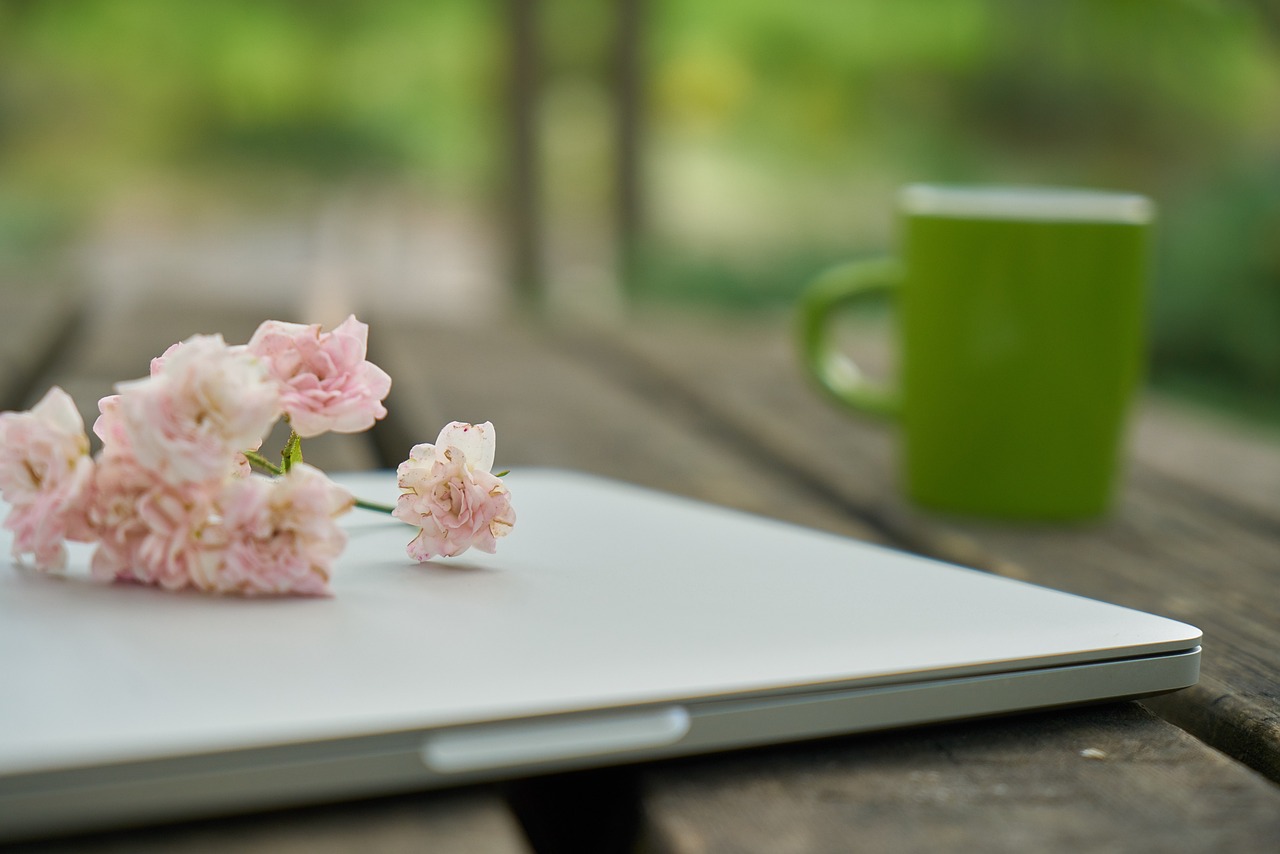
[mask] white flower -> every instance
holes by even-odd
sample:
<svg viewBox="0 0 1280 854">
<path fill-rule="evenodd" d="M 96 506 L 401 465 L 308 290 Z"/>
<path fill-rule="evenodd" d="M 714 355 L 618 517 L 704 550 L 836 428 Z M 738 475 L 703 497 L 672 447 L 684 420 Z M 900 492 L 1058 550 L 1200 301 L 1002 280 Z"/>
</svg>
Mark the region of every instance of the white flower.
<svg viewBox="0 0 1280 854">
<path fill-rule="evenodd" d="M 398 466 L 398 483 L 402 491 L 393 514 L 397 518 L 421 529 L 406 549 L 410 557 L 421 562 L 437 556 L 455 556 L 472 547 L 491 553 L 496 550 L 496 539 L 508 534 L 516 521 L 508 490 L 499 478 L 491 473 L 496 443 L 493 425 L 488 422 L 478 425 L 454 421 L 442 430 L 435 444 L 420 444 L 411 449 L 410 458 Z"/>
</svg>

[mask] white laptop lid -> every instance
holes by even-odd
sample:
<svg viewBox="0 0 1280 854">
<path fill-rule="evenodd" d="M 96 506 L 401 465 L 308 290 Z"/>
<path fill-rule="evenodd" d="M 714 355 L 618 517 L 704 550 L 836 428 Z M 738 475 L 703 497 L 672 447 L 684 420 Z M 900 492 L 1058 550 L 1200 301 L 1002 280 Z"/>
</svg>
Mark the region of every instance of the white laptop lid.
<svg viewBox="0 0 1280 854">
<path fill-rule="evenodd" d="M 628 738 L 675 745 L 690 732 L 687 709 L 728 700 L 835 696 L 1027 673 L 1046 674 L 1198 654 L 1199 631 L 1182 623 L 602 479 L 552 470 L 525 470 L 508 476 L 519 523 L 494 556 L 478 554 L 417 566 L 403 554 L 412 529 L 381 515 L 358 510 L 348 516 L 351 540 L 334 573 L 332 599 L 250 599 L 169 593 L 140 586 L 95 584 L 83 576 L 88 550 L 73 552 L 73 578 L 57 578 L 0 565 L 0 569 L 0 811 L 23 800 L 37 784 L 55 789 L 62 769 L 106 768 L 94 785 L 111 785 L 111 767 L 219 752 L 279 748 L 450 728 L 579 713 L 575 730 L 539 730 L 532 760 L 518 746 L 459 766 L 478 779 L 531 767 L 554 767 L 560 738 L 568 758 L 585 756 L 580 740 L 597 738 L 596 761 L 627 755 Z M 1184 666 L 1174 675 L 1128 686 L 1113 668 L 1106 689 L 1061 688 L 1040 705 L 1167 690 L 1195 680 Z M 360 497 L 391 502 L 396 493 L 393 475 L 384 472 L 339 478 Z M 906 723 L 972 714 L 962 702 L 949 714 L 945 704 L 922 716 L 899 704 L 888 713 Z M 433 772 L 449 771 L 450 744 L 423 753 Z M 628 708 L 655 712 L 633 720 L 579 714 Z M 706 726 L 687 750 L 718 747 Z M 813 734 L 864 728 L 852 721 L 813 729 Z M 770 739 L 767 727 L 757 739 L 738 734 L 724 745 Z M 75 798 L 59 805 L 63 816 L 75 813 Z M 619 737 L 609 720 L 633 727 Z M 1034 707 L 1023 697 L 1008 708 Z"/>
</svg>

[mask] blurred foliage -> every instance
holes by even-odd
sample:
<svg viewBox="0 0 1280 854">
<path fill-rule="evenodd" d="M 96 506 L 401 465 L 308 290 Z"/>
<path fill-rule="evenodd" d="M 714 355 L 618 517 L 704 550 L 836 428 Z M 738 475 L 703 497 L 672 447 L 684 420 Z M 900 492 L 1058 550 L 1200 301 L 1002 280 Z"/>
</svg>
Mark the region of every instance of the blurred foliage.
<svg viewBox="0 0 1280 854">
<path fill-rule="evenodd" d="M 55 2 L 3 0 L 0 4 L 0 221 L 34 197 L 62 204 L 68 213 L 80 211 L 122 185 L 162 177 L 206 182 L 215 187 L 229 176 L 248 176 L 250 182 L 333 181 L 369 174 L 423 181 L 440 190 L 470 192 L 491 173 L 501 121 L 490 93 L 498 88 L 503 34 L 496 8 L 460 0 L 382 0 L 367 5 L 328 0 L 86 0 Z"/>
<path fill-rule="evenodd" d="M 648 232 L 639 285 L 641 298 L 749 309 L 787 305 L 810 272 L 838 257 L 883 251 L 892 244 L 893 188 L 916 180 L 1087 185 L 1144 191 L 1159 201 L 1163 218 L 1152 313 L 1155 376 L 1274 397 L 1280 385 L 1280 18 L 1265 0 L 846 0 L 800 4 L 775 0 L 650 0 L 646 23 Z M 0 267 L 47 254 L 66 244 L 107 200 L 133 187 L 169 181 L 208 195 L 238 193 L 264 205 L 338 184 L 385 180 L 440 197 L 493 199 L 502 189 L 507 6 L 498 0 L 184 0 L 0 0 Z M 608 85 L 612 5 L 594 0 L 543 0 L 541 29 L 549 85 L 591 77 L 597 89 Z"/>
<path fill-rule="evenodd" d="M 665 155 L 655 166 L 658 245 L 650 247 L 643 291 L 741 309 L 788 304 L 825 259 L 883 251 L 891 245 L 894 188 L 911 181 L 1059 184 L 1141 191 L 1157 199 L 1161 211 L 1151 314 L 1153 377 L 1158 383 L 1258 412 L 1280 413 L 1280 239 L 1280 18 L 1261 3 L 1200 0 L 1081 0 L 1029 3 L 1018 0 L 909 0 L 792 5 L 766 0 L 703 4 L 662 0 L 656 13 L 654 103 L 656 145 Z M 662 194 L 702 198 L 683 215 Z M 719 231 L 705 223 L 733 223 Z"/>
</svg>

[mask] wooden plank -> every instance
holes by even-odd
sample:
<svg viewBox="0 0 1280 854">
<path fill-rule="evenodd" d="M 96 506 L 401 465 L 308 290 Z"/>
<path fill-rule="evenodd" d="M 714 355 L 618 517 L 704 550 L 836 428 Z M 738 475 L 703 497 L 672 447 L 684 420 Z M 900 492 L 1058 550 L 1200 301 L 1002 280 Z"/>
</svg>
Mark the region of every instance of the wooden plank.
<svg viewBox="0 0 1280 854">
<path fill-rule="evenodd" d="M 1190 840 L 1203 851 L 1222 841 L 1245 848 L 1276 833 L 1280 790 L 1133 703 L 1100 709 L 796 746 L 631 769 L 639 783 L 619 783 L 616 768 L 599 785 L 611 800 L 639 792 L 643 847 L 670 851 L 839 850 L 859 845 L 864 821 L 877 826 L 872 838 L 895 850 L 932 847 L 1014 850 L 1020 842 L 1051 844 L 1049 850 L 1075 850 L 1072 841 L 1126 840 L 1136 846 L 1145 830 L 1159 827 L 1161 839 Z M 612 336 L 584 338 L 526 328 L 434 329 L 383 322 L 374 359 L 398 376 L 417 368 L 421 377 L 395 399 L 381 438 L 395 448 L 431 438 L 446 420 L 495 420 L 499 433 L 497 466 L 566 465 L 798 521 L 866 533 L 831 495 L 826 479 L 785 476 L 768 444 L 741 444 L 738 425 L 701 405 L 684 375 L 707 370 L 725 394 L 770 398 L 752 374 L 761 360 L 748 354 L 731 370 L 711 366 L 715 354 L 674 346 L 664 333 L 656 354 L 617 351 Z M 788 431 L 752 407 L 758 427 L 798 443 L 793 452 L 815 451 L 814 466 L 855 477 L 810 428 Z M 539 810 L 571 823 L 587 807 L 578 797 L 541 800 Z M 927 828 L 912 823 L 948 797 L 956 804 Z M 588 792 L 600 772 L 588 772 L 565 790 Z M 777 410 L 782 419 L 807 419 L 807 411 Z M 817 810 L 825 811 L 820 832 L 809 830 Z M 770 349 L 758 337 L 739 349 Z M 1008 804 L 996 813 L 971 807 Z M 652 370 L 650 355 L 668 370 Z"/>
<path fill-rule="evenodd" d="M 715 423 L 720 434 L 755 461 L 772 460 L 778 471 L 873 525 L 893 541 L 925 554 L 1186 620 L 1207 632 L 1202 681 L 1197 687 L 1153 701 L 1151 705 L 1212 744 L 1277 780 L 1280 775 L 1280 612 L 1276 593 L 1280 537 L 1276 502 L 1266 505 L 1263 496 L 1280 494 L 1280 449 L 1263 439 L 1228 434 L 1224 428 L 1186 427 L 1166 405 L 1144 410 L 1130 474 L 1115 512 L 1100 522 L 1070 526 L 1011 525 L 941 516 L 908 505 L 898 490 L 893 429 L 888 424 L 851 415 L 824 401 L 801 373 L 785 323 L 745 328 L 661 325 L 627 335 L 618 368 L 643 386 L 663 385 L 685 406 L 690 423 Z M 854 356 L 877 371 L 886 362 L 884 329 L 871 326 L 852 336 Z M 1199 466 L 1187 461 L 1209 436 L 1215 453 Z M 1236 472 L 1251 485 L 1237 494 L 1234 488 Z"/>
<path fill-rule="evenodd" d="M 374 431 L 387 461 L 404 460 L 413 444 L 433 441 L 441 428 L 451 421 L 494 422 L 498 438 L 496 467 L 559 466 L 574 468 L 856 536 L 874 538 L 876 534 L 851 518 L 803 498 L 802 494 L 742 461 L 737 455 L 669 420 L 650 403 L 622 389 L 575 359 L 553 352 L 545 337 L 530 327 L 513 326 L 491 329 L 460 327 L 423 328 L 422 324 L 385 319 L 376 323 L 377 337 L 371 337 L 371 358 L 394 376 L 387 420 Z"/>
<path fill-rule="evenodd" d="M 841 739 L 657 766 L 642 778 L 646 838 L 640 850 L 686 854 L 736 854 L 819 851 L 899 852 L 903 851 L 1064 852 L 1093 851 L 1274 852 L 1280 844 L 1280 790 L 1135 705 L 1130 703 L 993 721 L 951 725 L 872 737 Z"/>
<path fill-rule="evenodd" d="M 435 793 L 405 796 L 131 830 L 33 843 L 20 847 L 30 854 L 87 854 L 92 851 L 146 854 L 235 851 L 239 854 L 339 854 L 352 851 L 373 852 L 429 851 L 444 854 L 490 852 L 497 854 L 526 854 L 530 851 L 509 809 L 486 789 L 450 793 Z"/>
<path fill-rule="evenodd" d="M 1132 438 L 1133 453 L 1149 476 L 1164 477 L 1168 489 L 1195 492 L 1202 503 L 1221 503 L 1223 512 L 1235 516 L 1255 516 L 1257 524 L 1280 528 L 1280 431 L 1273 431 L 1152 394 L 1138 412 Z"/>
<path fill-rule="evenodd" d="M 0 410 L 23 408 L 31 390 L 39 375 L 67 342 L 80 314 L 79 294 L 69 287 L 53 285 L 39 286 L 17 286 L 9 284 L 0 288 Z"/>
</svg>

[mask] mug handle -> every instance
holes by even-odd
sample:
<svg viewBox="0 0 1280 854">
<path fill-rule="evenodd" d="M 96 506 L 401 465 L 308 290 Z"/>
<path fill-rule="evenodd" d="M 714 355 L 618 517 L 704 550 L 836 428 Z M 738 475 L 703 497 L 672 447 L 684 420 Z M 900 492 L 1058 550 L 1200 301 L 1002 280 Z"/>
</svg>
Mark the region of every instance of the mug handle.
<svg viewBox="0 0 1280 854">
<path fill-rule="evenodd" d="M 881 417 L 897 417 L 901 411 L 898 391 L 868 381 L 851 359 L 834 347 L 830 339 L 832 322 L 840 309 L 874 294 L 892 291 L 900 285 L 903 271 L 900 261 L 890 258 L 841 263 L 821 273 L 805 288 L 799 304 L 798 333 L 804 365 L 824 390 L 837 401 L 850 408 Z"/>
</svg>

